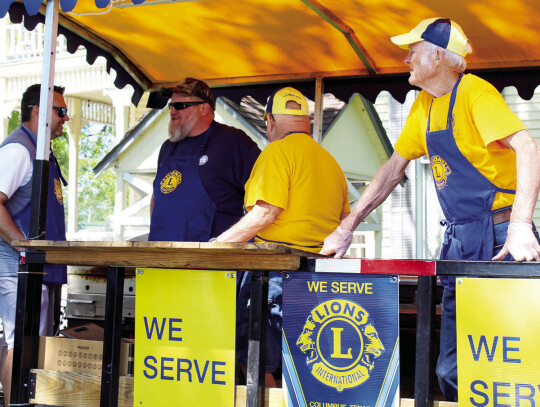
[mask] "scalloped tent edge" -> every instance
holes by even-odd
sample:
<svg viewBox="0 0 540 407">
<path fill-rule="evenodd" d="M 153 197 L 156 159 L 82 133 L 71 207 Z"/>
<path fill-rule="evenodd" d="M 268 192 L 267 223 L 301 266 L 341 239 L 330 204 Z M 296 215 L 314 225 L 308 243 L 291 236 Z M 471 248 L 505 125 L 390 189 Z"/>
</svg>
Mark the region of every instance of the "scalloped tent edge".
<svg viewBox="0 0 540 407">
<path fill-rule="evenodd" d="M 348 100 L 352 94 L 357 93 L 374 103 L 378 95 L 383 91 L 388 91 L 397 102 L 403 103 L 408 92 L 414 88 L 408 83 L 409 73 L 405 74 L 341 77 L 324 77 L 324 88 L 326 93 L 330 93 L 342 100 Z M 160 95 L 158 91 L 140 83 L 136 76 L 129 72 L 109 50 L 104 49 L 84 38 L 77 32 L 66 27 L 59 23 L 58 34 L 65 36 L 67 43 L 67 48 L 70 53 L 75 53 L 79 46 L 83 46 L 86 50 L 86 60 L 91 66 L 99 56 L 105 58 L 107 72 L 115 71 L 116 75 L 114 85 L 121 90 L 127 85 L 131 86 L 134 90 L 131 100 L 134 105 L 138 104 L 145 90 L 150 90 L 148 108 L 162 108 L 166 102 Z M 466 70 L 487 80 L 500 91 L 509 86 L 514 86 L 522 99 L 529 100 L 533 97 L 535 90 L 540 84 L 540 67 L 470 70 Z M 27 30 L 33 30 L 40 23 L 45 23 L 45 16 L 39 12 L 42 4 L 42 0 L 23 0 L 25 4 L 10 0 L 1 3 L 0 16 L 4 16 L 8 12 L 12 23 L 22 23 Z M 222 86 L 212 86 L 215 96 L 224 96 L 239 104 L 242 98 L 248 94 L 264 105 L 267 98 L 277 88 L 291 81 L 277 81 L 273 83 L 252 83 L 244 85 Z M 313 100 L 315 91 L 315 78 L 307 78 L 295 81 L 293 85 Z M 64 12 L 69 11 L 75 6 L 78 0 L 59 0 Z M 103 8 L 108 6 L 110 0 L 95 0 L 96 6 Z M 131 0 L 135 4 L 141 4 L 146 0 Z"/>
</svg>

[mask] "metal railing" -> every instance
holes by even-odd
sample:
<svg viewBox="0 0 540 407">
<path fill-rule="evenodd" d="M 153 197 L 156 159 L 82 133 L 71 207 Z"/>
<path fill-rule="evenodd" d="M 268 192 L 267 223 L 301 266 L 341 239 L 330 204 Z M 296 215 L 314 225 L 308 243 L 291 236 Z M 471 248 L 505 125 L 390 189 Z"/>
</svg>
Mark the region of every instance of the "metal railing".
<svg viewBox="0 0 540 407">
<path fill-rule="evenodd" d="M 40 24 L 32 31 L 28 31 L 20 24 L 7 24 L 2 29 L 5 31 L 4 35 L 5 39 L 4 44 L 4 52 L 0 52 L 0 63 L 12 63 L 24 61 L 40 61 L 43 56 L 44 26 Z M 60 57 L 72 55 L 67 51 L 67 41 L 65 37 L 59 36 L 57 40 L 57 56 Z M 81 47 L 75 54 L 84 53 L 84 51 Z"/>
</svg>

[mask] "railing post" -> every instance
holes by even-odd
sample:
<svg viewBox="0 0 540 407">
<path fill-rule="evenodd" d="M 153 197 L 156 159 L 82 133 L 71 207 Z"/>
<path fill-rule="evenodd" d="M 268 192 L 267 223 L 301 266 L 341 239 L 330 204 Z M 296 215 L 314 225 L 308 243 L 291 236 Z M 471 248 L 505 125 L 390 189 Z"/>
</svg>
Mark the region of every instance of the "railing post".
<svg viewBox="0 0 540 407">
<path fill-rule="evenodd" d="M 416 346 L 415 381 L 415 407 L 433 407 L 433 383 L 435 360 L 435 304 L 436 282 L 437 277 L 433 276 L 418 276 L 417 299 L 417 313 Z"/>
<path fill-rule="evenodd" d="M 247 407 L 261 407 L 265 405 L 266 344 L 266 338 L 268 315 L 268 295 L 269 271 L 251 271 L 251 289 L 250 300 L 249 323 L 248 359 L 247 372 L 247 398 L 246 403 Z"/>
</svg>

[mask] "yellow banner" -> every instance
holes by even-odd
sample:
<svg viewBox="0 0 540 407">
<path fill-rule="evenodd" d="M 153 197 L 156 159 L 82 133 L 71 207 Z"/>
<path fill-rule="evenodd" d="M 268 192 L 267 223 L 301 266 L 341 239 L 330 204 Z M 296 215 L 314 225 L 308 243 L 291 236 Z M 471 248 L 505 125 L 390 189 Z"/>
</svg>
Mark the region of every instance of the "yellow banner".
<svg viewBox="0 0 540 407">
<path fill-rule="evenodd" d="M 458 385 L 458 399 L 460 405 L 483 406 L 527 407 L 540 405 L 540 279 L 496 279 L 460 278 L 456 285 L 457 339 Z"/>
<path fill-rule="evenodd" d="M 136 281 L 135 358 L 134 406 L 234 406 L 234 381 L 235 363 L 234 356 L 235 334 L 236 273 L 227 271 L 199 270 L 137 269 Z"/>
</svg>

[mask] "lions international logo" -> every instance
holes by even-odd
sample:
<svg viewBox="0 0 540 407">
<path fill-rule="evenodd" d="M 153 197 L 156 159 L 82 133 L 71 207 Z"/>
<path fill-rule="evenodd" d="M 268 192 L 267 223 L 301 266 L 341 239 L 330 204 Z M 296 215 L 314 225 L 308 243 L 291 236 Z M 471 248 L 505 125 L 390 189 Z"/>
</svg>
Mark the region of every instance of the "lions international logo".
<svg viewBox="0 0 540 407">
<path fill-rule="evenodd" d="M 443 158 L 437 155 L 430 158 L 432 169 L 433 174 L 435 181 L 437 189 L 441 189 L 445 187 L 447 183 L 448 176 L 451 172 L 450 168 L 446 162 Z"/>
<path fill-rule="evenodd" d="M 60 205 L 63 205 L 63 201 L 62 186 L 60 180 L 55 178 L 54 181 L 54 193 Z"/>
<path fill-rule="evenodd" d="M 162 193 L 167 194 L 175 190 L 177 186 L 181 183 L 182 179 L 182 175 L 179 171 L 174 170 L 165 175 L 161 182 L 160 183 L 160 189 Z"/>
<path fill-rule="evenodd" d="M 373 368 L 375 359 L 381 356 L 385 349 L 372 322 L 370 321 L 368 312 L 358 304 L 345 300 L 336 299 L 323 302 L 313 309 L 307 319 L 302 332 L 295 344 L 306 354 L 306 364 L 311 367 L 311 374 L 318 380 L 324 384 L 335 388 L 340 392 L 345 389 L 355 387 L 363 383 L 368 379 Z"/>
</svg>

